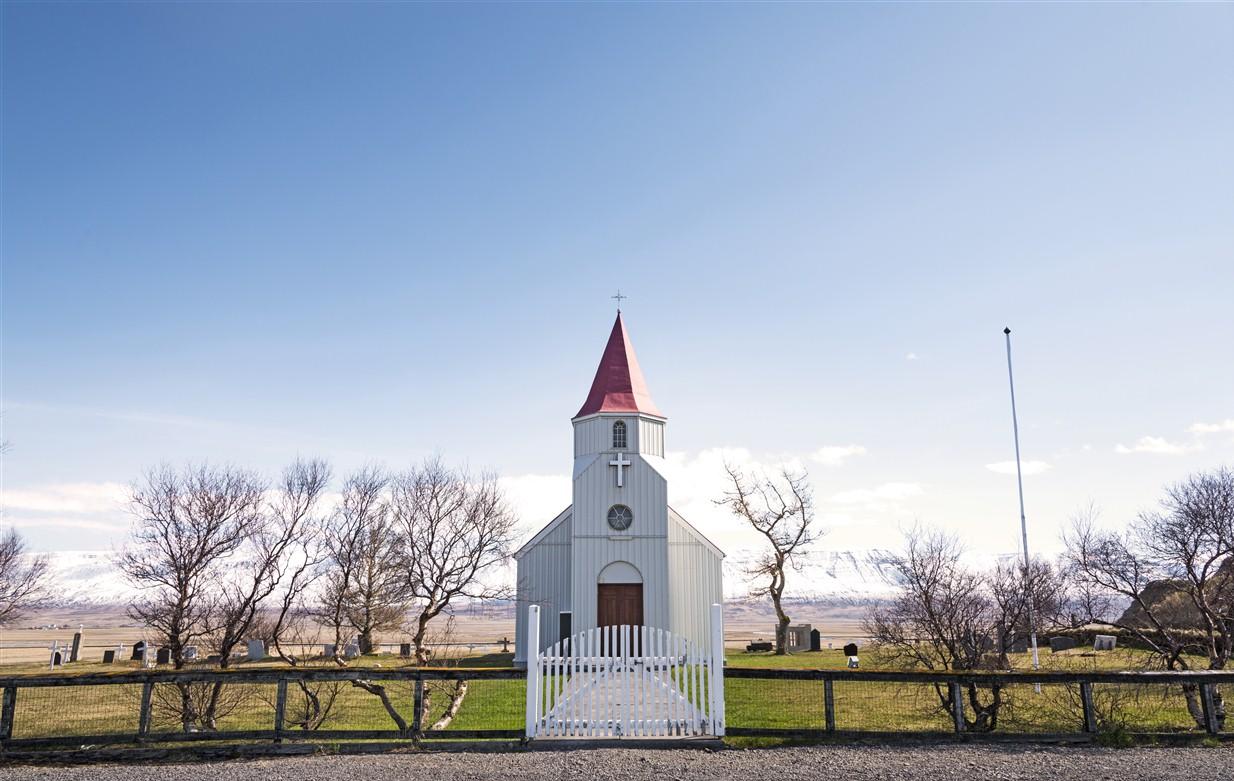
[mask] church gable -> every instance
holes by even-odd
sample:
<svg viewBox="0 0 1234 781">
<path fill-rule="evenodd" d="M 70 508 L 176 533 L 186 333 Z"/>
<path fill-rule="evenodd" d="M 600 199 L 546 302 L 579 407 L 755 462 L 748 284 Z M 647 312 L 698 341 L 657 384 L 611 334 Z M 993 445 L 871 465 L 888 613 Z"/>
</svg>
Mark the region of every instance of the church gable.
<svg viewBox="0 0 1234 781">
<path fill-rule="evenodd" d="M 669 522 L 672 527 L 690 540 L 705 547 L 716 556 L 722 558 L 726 555 L 720 549 L 676 511 L 669 506 Z M 670 541 L 674 541 L 675 535 L 670 534 Z"/>
<path fill-rule="evenodd" d="M 572 534 L 571 528 L 572 506 L 568 506 L 557 516 L 518 549 L 513 555 L 516 562 L 534 548 L 542 544 L 569 544 Z"/>
</svg>

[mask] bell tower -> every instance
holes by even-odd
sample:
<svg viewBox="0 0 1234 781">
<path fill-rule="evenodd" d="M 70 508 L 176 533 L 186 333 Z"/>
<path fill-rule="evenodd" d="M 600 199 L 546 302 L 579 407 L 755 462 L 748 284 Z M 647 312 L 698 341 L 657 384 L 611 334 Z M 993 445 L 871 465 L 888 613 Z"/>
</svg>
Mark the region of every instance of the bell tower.
<svg viewBox="0 0 1234 781">
<path fill-rule="evenodd" d="M 667 482 L 663 473 L 665 418 L 652 400 L 619 310 L 586 400 L 572 420 L 574 435 L 573 502 L 572 631 L 628 623 L 669 628 Z"/>
</svg>

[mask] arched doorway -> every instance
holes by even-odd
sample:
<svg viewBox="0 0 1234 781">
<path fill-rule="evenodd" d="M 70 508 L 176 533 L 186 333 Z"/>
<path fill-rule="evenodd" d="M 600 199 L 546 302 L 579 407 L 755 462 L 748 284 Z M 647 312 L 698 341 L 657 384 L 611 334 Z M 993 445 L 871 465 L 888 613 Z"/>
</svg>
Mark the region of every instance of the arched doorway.
<svg viewBox="0 0 1234 781">
<path fill-rule="evenodd" d="M 643 578 L 638 569 L 628 562 L 617 561 L 609 564 L 600 572 L 597 581 L 597 626 L 643 626 Z"/>
</svg>

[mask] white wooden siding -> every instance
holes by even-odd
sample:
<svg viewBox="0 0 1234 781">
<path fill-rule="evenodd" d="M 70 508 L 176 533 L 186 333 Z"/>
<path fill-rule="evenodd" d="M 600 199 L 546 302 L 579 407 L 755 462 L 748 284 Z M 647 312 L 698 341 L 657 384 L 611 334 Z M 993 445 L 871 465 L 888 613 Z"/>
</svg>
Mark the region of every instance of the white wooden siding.
<svg viewBox="0 0 1234 781">
<path fill-rule="evenodd" d="M 643 453 L 660 456 L 664 456 L 664 421 L 637 415 L 600 414 L 574 422 L 574 457 L 612 451 L 612 424 L 618 420 L 625 420 L 627 428 L 627 446 L 623 452 L 630 453 Z"/>
<path fill-rule="evenodd" d="M 528 634 L 526 625 L 528 605 L 541 605 L 540 650 L 559 640 L 559 612 L 570 610 L 572 546 L 572 518 L 568 517 L 538 542 L 525 550 L 517 561 L 516 632 L 515 663 L 525 662 L 528 657 L 525 645 Z"/>
<path fill-rule="evenodd" d="M 639 452 L 664 458 L 664 422 L 652 420 L 645 418 L 638 418 L 638 432 Z"/>
<path fill-rule="evenodd" d="M 670 629 L 696 643 L 704 643 L 711 633 L 709 605 L 723 603 L 722 556 L 711 547 L 698 539 L 695 533 L 673 512 L 670 516 L 668 531 L 668 552 Z"/>
</svg>

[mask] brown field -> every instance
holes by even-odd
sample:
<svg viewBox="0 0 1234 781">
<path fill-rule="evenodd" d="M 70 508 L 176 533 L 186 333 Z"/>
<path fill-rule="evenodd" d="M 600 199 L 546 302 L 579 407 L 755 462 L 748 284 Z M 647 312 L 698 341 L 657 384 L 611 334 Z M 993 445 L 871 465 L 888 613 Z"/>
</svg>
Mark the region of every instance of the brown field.
<svg viewBox="0 0 1234 781">
<path fill-rule="evenodd" d="M 55 641 L 67 646 L 80 625 L 84 630 L 82 661 L 100 661 L 104 651 L 122 644 L 128 649 L 139 640 L 153 641 L 154 636 L 131 620 L 121 606 L 67 606 L 44 609 L 28 615 L 13 626 L 0 629 L 0 665 L 39 665 L 48 662 L 50 645 Z M 452 653 L 472 654 L 500 650 L 499 640 L 514 637 L 513 607 L 462 610 L 456 617 L 451 636 Z M 848 641 L 863 639 L 860 624 L 863 608 L 855 606 L 834 606 L 819 604 L 793 606 L 794 623 L 810 623 L 822 632 L 824 649 L 831 642 L 836 648 Z M 726 604 L 726 645 L 731 648 L 742 648 L 753 639 L 772 639 L 774 619 L 769 603 L 730 602 Z M 402 632 L 387 632 L 377 638 L 387 651 L 397 651 L 397 645 L 407 639 Z"/>
</svg>

